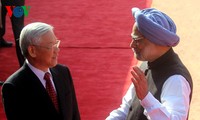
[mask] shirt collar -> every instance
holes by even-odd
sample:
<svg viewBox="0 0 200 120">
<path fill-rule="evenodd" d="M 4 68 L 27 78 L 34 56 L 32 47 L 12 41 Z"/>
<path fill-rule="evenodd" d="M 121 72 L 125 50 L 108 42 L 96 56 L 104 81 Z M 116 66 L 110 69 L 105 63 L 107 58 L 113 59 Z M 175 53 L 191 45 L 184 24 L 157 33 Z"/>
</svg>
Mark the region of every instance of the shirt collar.
<svg viewBox="0 0 200 120">
<path fill-rule="evenodd" d="M 44 74 L 47 73 L 43 71 L 37 68 L 30 64 L 28 60 L 26 58 L 26 61 L 25 61 L 29 67 L 40 80 L 41 81 L 43 81 Z M 49 72 L 51 75 L 50 69 L 49 71 L 49 68 L 47 72 Z"/>
</svg>

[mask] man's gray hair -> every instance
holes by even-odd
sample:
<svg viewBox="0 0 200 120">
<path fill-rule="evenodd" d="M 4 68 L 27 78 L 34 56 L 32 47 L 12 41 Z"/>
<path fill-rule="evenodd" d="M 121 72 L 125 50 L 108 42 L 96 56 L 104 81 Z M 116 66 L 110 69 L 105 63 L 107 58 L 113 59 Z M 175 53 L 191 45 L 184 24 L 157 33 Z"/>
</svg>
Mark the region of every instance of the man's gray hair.
<svg viewBox="0 0 200 120">
<path fill-rule="evenodd" d="M 25 56 L 23 57 L 27 57 L 28 53 L 28 46 L 31 45 L 37 45 L 40 41 L 40 39 L 42 36 L 43 35 L 49 31 L 52 31 L 53 30 L 53 26 L 50 25 L 45 23 L 39 22 L 33 22 L 35 23 L 31 23 L 25 26 L 22 30 L 20 36 L 19 42 L 22 54 Z"/>
</svg>

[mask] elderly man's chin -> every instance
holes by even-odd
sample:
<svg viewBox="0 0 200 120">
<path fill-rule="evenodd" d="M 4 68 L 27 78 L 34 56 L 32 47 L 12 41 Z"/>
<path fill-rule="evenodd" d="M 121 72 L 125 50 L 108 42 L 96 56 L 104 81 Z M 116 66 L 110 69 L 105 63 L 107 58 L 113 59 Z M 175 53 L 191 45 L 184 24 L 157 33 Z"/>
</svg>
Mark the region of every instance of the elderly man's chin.
<svg viewBox="0 0 200 120">
<path fill-rule="evenodd" d="M 52 67 L 56 66 L 58 62 L 57 63 L 57 59 L 53 59 L 51 62 L 51 67 Z"/>
<path fill-rule="evenodd" d="M 134 53 L 135 58 L 140 61 L 145 61 L 145 59 L 140 55 L 142 54 Z"/>
<path fill-rule="evenodd" d="M 50 68 L 54 67 L 58 64 L 57 63 L 53 63 L 48 67 Z"/>
</svg>

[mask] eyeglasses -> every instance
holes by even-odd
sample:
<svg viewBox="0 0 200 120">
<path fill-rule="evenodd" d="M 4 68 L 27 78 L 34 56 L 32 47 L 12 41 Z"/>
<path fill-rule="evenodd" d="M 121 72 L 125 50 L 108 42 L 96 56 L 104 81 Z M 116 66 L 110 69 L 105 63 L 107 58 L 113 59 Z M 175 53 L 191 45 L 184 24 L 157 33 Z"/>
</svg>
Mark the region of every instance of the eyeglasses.
<svg viewBox="0 0 200 120">
<path fill-rule="evenodd" d="M 35 46 L 48 49 L 49 50 L 55 48 L 59 48 L 61 40 L 60 42 L 60 40 L 56 40 L 56 43 L 55 43 L 50 46 L 46 46 L 36 45 L 32 45 Z"/>
<path fill-rule="evenodd" d="M 144 38 L 145 37 L 132 37 L 133 42 L 137 45 L 141 43 Z"/>
</svg>

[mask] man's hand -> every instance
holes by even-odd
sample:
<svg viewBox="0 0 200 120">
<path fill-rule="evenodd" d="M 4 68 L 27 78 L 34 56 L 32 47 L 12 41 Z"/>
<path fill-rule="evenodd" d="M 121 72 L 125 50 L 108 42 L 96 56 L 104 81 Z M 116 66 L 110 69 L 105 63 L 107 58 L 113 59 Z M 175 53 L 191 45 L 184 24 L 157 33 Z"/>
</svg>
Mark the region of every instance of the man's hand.
<svg viewBox="0 0 200 120">
<path fill-rule="evenodd" d="M 135 87 L 136 92 L 137 96 L 140 100 L 143 100 L 146 95 L 147 95 L 148 91 L 148 86 L 147 81 L 143 72 L 136 66 L 134 66 L 132 72 L 131 70 L 132 77 L 131 79 Z"/>
</svg>

